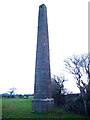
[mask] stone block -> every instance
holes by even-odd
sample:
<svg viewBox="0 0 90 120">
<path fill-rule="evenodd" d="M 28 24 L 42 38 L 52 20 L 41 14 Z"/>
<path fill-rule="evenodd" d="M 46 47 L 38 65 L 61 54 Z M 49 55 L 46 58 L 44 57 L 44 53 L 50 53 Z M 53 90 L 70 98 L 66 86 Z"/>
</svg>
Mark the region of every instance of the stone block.
<svg viewBox="0 0 90 120">
<path fill-rule="evenodd" d="M 37 112 L 44 113 L 51 112 L 53 110 L 54 106 L 54 101 L 51 97 L 51 99 L 45 98 L 47 99 L 33 99 L 32 102 L 32 112 Z"/>
</svg>

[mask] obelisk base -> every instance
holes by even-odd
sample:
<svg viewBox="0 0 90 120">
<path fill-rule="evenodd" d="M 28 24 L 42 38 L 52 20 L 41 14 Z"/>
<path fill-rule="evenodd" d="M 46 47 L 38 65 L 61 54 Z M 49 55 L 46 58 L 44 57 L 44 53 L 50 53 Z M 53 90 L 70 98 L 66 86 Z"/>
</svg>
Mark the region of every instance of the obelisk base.
<svg viewBox="0 0 90 120">
<path fill-rule="evenodd" d="M 44 113 L 51 112 L 53 110 L 54 106 L 54 101 L 51 97 L 51 99 L 46 98 L 48 99 L 33 99 L 32 102 L 32 112 L 37 112 Z"/>
</svg>

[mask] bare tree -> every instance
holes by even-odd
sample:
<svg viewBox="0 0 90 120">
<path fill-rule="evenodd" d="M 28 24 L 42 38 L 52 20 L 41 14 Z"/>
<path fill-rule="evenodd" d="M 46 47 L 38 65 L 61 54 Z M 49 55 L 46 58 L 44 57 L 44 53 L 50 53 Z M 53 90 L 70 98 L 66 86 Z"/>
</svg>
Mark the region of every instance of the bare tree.
<svg viewBox="0 0 90 120">
<path fill-rule="evenodd" d="M 90 54 L 84 54 L 80 55 L 76 55 L 78 56 L 74 55 L 71 57 L 64 60 L 65 66 L 65 67 L 69 73 L 73 75 L 76 80 L 77 87 L 79 88 L 82 98 L 84 102 L 85 110 L 85 111 L 87 115 L 86 100 L 86 95 L 90 95 L 90 61 L 89 57 L 90 59 Z M 87 80 L 86 81 L 84 76 L 87 76 Z"/>
<path fill-rule="evenodd" d="M 58 95 L 62 94 L 65 94 L 66 92 L 65 88 L 64 87 L 64 82 L 68 80 L 64 78 L 66 77 L 65 76 L 61 74 L 62 75 L 58 76 L 54 75 L 52 78 L 52 87 L 55 87 L 51 89 L 58 91 L 57 92 L 60 94 Z"/>
<path fill-rule="evenodd" d="M 61 74 L 59 76 L 55 75 L 53 76 L 51 81 L 52 89 L 52 96 L 54 99 L 55 105 L 57 106 L 61 105 L 65 103 L 65 100 L 64 97 L 65 99 L 64 95 L 67 94 L 68 91 L 66 91 L 68 90 L 64 88 L 64 82 L 68 80 L 64 78 L 66 77 L 65 76 Z"/>
<path fill-rule="evenodd" d="M 17 88 L 14 87 L 10 88 L 8 92 L 11 94 L 9 95 L 15 94 L 16 89 Z"/>
<path fill-rule="evenodd" d="M 64 60 L 65 66 L 65 67 L 68 71 L 68 72 L 72 74 L 76 80 L 77 86 L 82 94 L 82 92 L 86 93 L 88 91 L 87 87 L 90 82 L 90 79 L 86 79 L 88 80 L 86 82 L 84 76 L 88 75 L 87 76 L 87 78 L 90 78 L 88 76 L 90 76 L 89 66 L 88 55 L 89 54 L 81 54 L 83 55 L 79 55 L 77 56 L 73 55 L 73 56 Z"/>
</svg>

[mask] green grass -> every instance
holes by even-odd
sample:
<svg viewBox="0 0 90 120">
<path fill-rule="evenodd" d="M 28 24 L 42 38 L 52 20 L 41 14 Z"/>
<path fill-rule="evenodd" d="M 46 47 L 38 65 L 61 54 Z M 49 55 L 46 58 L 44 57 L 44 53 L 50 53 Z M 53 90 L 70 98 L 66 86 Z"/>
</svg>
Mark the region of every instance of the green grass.
<svg viewBox="0 0 90 120">
<path fill-rule="evenodd" d="M 11 98 L 7 99 L 2 99 L 2 117 L 5 118 L 86 118 L 85 116 L 81 116 L 70 112 L 67 112 L 61 109 L 57 108 L 55 108 L 52 112 L 48 113 L 33 113 L 31 107 L 31 102 L 32 98 L 28 99 L 22 99 L 16 98 L 12 99 Z"/>
</svg>

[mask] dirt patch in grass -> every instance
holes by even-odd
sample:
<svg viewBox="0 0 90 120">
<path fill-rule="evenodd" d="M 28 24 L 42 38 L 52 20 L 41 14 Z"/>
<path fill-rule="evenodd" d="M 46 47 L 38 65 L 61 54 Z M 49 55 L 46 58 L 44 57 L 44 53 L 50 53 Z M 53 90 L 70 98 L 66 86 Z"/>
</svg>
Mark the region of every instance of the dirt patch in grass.
<svg viewBox="0 0 90 120">
<path fill-rule="evenodd" d="M 8 106 L 6 107 L 2 107 L 2 109 L 13 109 L 15 107 Z"/>
</svg>

